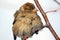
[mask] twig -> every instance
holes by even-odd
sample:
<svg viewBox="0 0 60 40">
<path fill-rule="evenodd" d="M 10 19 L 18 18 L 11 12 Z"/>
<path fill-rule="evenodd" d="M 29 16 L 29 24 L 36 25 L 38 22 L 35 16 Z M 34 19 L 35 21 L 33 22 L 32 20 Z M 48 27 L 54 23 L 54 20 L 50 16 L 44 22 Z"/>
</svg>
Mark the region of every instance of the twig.
<svg viewBox="0 0 60 40">
<path fill-rule="evenodd" d="M 57 0 L 54 0 L 59 6 L 60 4 Z"/>
<path fill-rule="evenodd" d="M 45 13 L 53 12 L 57 12 L 59 10 L 50 10 L 52 11 L 48 11 Z"/>
<path fill-rule="evenodd" d="M 54 30 L 50 24 L 50 23 L 47 17 L 45 12 L 43 10 L 38 1 L 39 0 L 34 0 L 36 4 L 36 5 L 41 13 L 46 23 L 47 26 L 48 24 L 48 27 L 51 32 L 55 38 L 56 40 L 60 40 L 60 39 Z"/>
<path fill-rule="evenodd" d="M 60 5 L 59 8 L 54 9 L 46 12 L 47 13 L 52 12 L 56 12 L 60 10 Z"/>
</svg>

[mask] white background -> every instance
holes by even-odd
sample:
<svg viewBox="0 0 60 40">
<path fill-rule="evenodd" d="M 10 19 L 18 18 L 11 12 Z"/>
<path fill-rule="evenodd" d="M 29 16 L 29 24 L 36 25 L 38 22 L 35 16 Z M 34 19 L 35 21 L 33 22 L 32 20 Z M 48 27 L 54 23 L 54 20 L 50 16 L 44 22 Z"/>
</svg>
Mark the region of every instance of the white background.
<svg viewBox="0 0 60 40">
<path fill-rule="evenodd" d="M 13 40 L 12 29 L 12 23 L 14 19 L 13 14 L 14 16 L 15 11 L 19 9 L 21 5 L 22 5 L 27 2 L 31 2 L 32 3 L 36 6 L 34 2 L 33 0 L 0 0 L 0 40 Z M 51 24 L 58 35 L 60 38 L 60 9 L 59 9 L 60 6 L 52 0 L 39 0 L 40 3 L 45 12 L 50 10 L 57 9 L 58 7 L 59 10 L 57 12 L 53 12 L 47 13 L 48 18 Z M 44 28 L 43 30 L 39 31 L 39 34 L 38 35 L 34 34 L 32 37 L 27 39 L 28 40 L 55 40 L 55 39 L 51 33 L 48 28 Z M 38 15 L 40 15 L 42 19 L 43 24 L 45 25 L 45 23 L 40 13 L 39 12 L 38 10 Z M 17 38 L 17 40 L 22 40 L 19 38 Z M 59 0 L 58 1 L 60 2 Z M 36 7 L 36 8 L 37 8 L 38 7 Z"/>
</svg>

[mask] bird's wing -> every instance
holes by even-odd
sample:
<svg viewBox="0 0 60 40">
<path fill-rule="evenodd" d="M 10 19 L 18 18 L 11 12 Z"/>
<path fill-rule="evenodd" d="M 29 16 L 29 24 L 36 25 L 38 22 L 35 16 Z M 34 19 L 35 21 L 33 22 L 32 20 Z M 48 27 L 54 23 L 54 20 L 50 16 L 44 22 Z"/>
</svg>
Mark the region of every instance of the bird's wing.
<svg viewBox="0 0 60 40">
<path fill-rule="evenodd" d="M 14 15 L 14 19 L 13 24 L 15 23 L 16 19 L 16 18 L 20 12 L 21 11 L 17 10 Z"/>
</svg>

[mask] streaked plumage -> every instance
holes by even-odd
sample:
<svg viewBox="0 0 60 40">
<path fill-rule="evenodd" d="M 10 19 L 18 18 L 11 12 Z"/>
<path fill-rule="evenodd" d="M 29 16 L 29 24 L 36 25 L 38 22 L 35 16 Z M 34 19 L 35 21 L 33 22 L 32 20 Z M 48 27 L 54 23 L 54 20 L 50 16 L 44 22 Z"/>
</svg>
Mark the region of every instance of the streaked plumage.
<svg viewBox="0 0 60 40">
<path fill-rule="evenodd" d="M 27 3 L 22 6 L 20 8 L 15 14 L 15 16 L 14 14 L 15 18 L 13 24 L 12 31 L 13 29 L 13 34 L 16 36 L 23 38 L 24 35 L 29 35 L 30 38 L 35 32 L 36 34 L 36 31 L 38 31 L 42 29 L 43 28 L 42 25 L 43 25 L 41 20 L 39 16 L 38 17 L 37 12 L 34 12 L 31 10 L 35 9 L 34 5 L 31 3 Z M 15 38 L 15 40 L 16 40 L 16 39 Z"/>
</svg>

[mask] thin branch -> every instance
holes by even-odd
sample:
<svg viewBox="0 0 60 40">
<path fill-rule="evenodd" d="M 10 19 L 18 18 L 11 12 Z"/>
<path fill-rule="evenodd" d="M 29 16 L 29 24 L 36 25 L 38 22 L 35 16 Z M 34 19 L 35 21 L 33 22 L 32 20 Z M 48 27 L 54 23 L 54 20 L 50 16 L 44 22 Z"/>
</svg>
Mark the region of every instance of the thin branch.
<svg viewBox="0 0 60 40">
<path fill-rule="evenodd" d="M 59 11 L 57 10 L 50 10 L 52 11 L 48 11 L 45 13 L 55 12 Z"/>
<path fill-rule="evenodd" d="M 59 5 L 60 5 L 60 2 L 56 1 L 58 0 L 53 0 Z"/>
<path fill-rule="evenodd" d="M 59 8 L 49 11 L 45 12 L 47 13 L 52 12 L 56 12 L 60 10 L 60 5 Z"/>
<path fill-rule="evenodd" d="M 49 11 L 45 12 L 47 13 L 52 12 L 58 12 L 56 11 L 60 10 L 60 6 L 59 8 Z M 52 0 L 55 2 L 59 5 L 60 5 L 60 3 L 56 0 Z"/>
<path fill-rule="evenodd" d="M 60 39 L 52 27 L 46 15 L 46 14 L 39 3 L 38 0 L 34 0 L 36 5 L 40 11 L 46 23 L 47 26 L 48 24 L 48 27 L 51 32 L 55 38 L 56 40 L 60 40 Z"/>
</svg>

